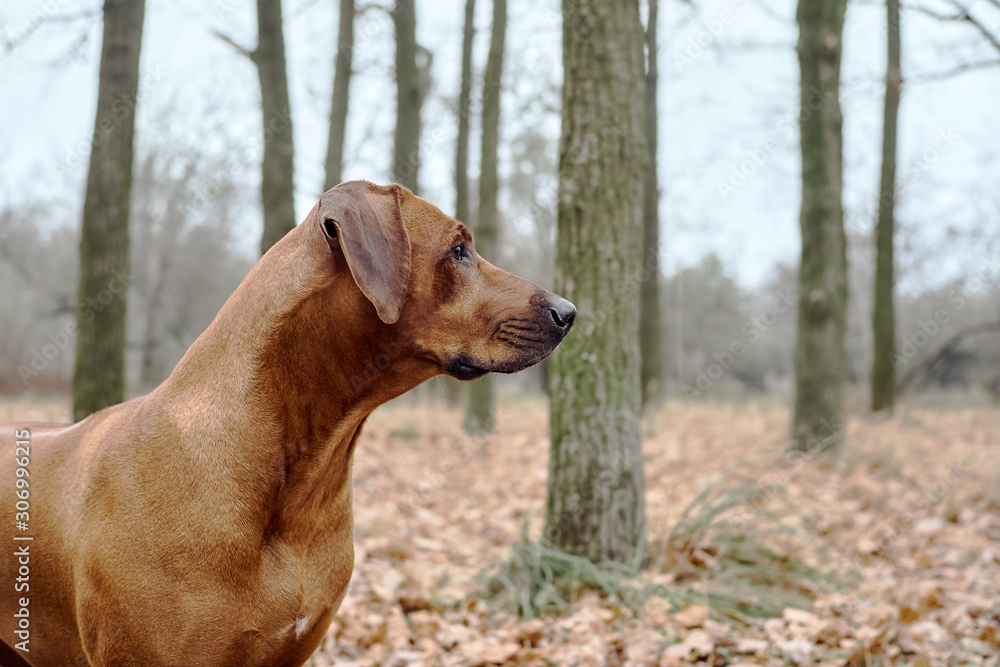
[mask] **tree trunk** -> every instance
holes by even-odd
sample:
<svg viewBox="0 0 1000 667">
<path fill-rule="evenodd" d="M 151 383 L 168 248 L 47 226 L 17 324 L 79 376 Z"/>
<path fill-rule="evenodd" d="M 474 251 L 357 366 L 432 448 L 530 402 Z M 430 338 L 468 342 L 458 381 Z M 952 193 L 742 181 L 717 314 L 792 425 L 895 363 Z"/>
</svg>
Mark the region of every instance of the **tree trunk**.
<svg viewBox="0 0 1000 667">
<path fill-rule="evenodd" d="M 104 23 L 97 108 L 83 213 L 80 249 L 80 276 L 78 289 L 76 354 L 73 381 L 73 418 L 77 422 L 96 411 L 124 400 L 127 293 L 130 269 L 129 216 L 132 178 L 134 125 L 139 79 L 139 67 L 145 4 L 143 0 L 107 0 L 104 4 Z"/>
<path fill-rule="evenodd" d="M 455 218 L 465 223 L 470 223 L 470 211 L 468 181 L 469 140 L 471 112 L 470 103 L 472 81 L 472 53 L 475 28 L 474 21 L 475 0 L 466 0 L 463 36 L 460 94 L 458 104 L 458 133 L 456 149 L 455 183 L 456 197 Z"/>
<path fill-rule="evenodd" d="M 497 162 L 502 72 L 506 23 L 506 0 L 493 0 L 493 15 L 490 47 L 486 70 L 484 75 L 481 159 L 479 186 L 479 207 L 475 231 L 476 252 L 488 259 L 493 259 L 498 250 L 499 229 L 497 221 L 498 175 Z M 496 427 L 496 401 L 493 375 L 487 375 L 471 384 L 464 426 L 467 433 L 493 433 Z"/>
<path fill-rule="evenodd" d="M 294 147 L 284 49 L 281 0 L 257 0 L 259 35 L 258 47 L 249 55 L 258 68 L 261 90 L 264 149 L 263 153 L 261 186 L 264 226 L 261 243 L 261 255 L 295 226 L 293 163 Z"/>
<path fill-rule="evenodd" d="M 641 284 L 640 336 L 642 404 L 647 405 L 651 398 L 659 395 L 662 382 L 663 368 L 661 312 L 659 290 L 660 282 L 659 261 L 659 224 L 658 207 L 659 201 L 657 159 L 658 134 L 657 93 L 658 87 L 657 38 L 658 0 L 649 0 L 648 16 L 646 32 L 647 59 L 646 80 L 646 140 L 649 153 L 644 193 L 643 230 L 643 247 L 645 254 L 645 265 L 650 275 Z"/>
<path fill-rule="evenodd" d="M 455 218 L 467 224 L 471 224 L 468 179 L 469 140 L 471 111 L 470 104 L 472 81 L 472 52 L 475 29 L 474 20 L 475 0 L 466 0 L 464 21 L 460 91 L 458 106 L 458 134 L 456 146 L 455 185 L 456 196 Z M 441 376 L 447 404 L 456 406 L 461 402 L 462 383 L 454 378 Z"/>
<path fill-rule="evenodd" d="M 349 87 L 352 71 L 353 38 L 355 11 L 354 0 L 340 0 L 340 12 L 338 32 L 338 45 L 331 105 L 329 134 L 325 170 L 324 192 L 342 182 L 343 156 L 347 115 L 348 115 Z"/>
<path fill-rule="evenodd" d="M 900 18 L 899 0 L 887 0 L 887 66 L 883 126 L 882 160 L 876 231 L 876 265 L 873 314 L 874 352 L 871 375 L 871 409 L 875 412 L 891 408 L 895 405 L 896 391 L 895 369 L 892 361 L 896 345 L 894 298 L 894 228 L 897 128 L 898 112 L 902 79 L 901 71 Z"/>
<path fill-rule="evenodd" d="M 421 107 L 427 86 L 427 73 L 430 63 L 424 63 L 424 67 L 419 67 L 417 62 L 418 54 L 421 50 L 416 41 L 416 27 L 415 0 L 397 0 L 392 14 L 395 26 L 396 44 L 397 118 L 394 140 L 392 173 L 394 181 L 407 187 L 414 193 L 418 193 L 420 154 Z M 424 54 L 429 61 L 429 55 L 424 49 Z"/>
<path fill-rule="evenodd" d="M 842 118 L 839 100 L 839 88 L 842 37 L 846 0 L 800 0 L 797 12 L 799 32 L 798 53 L 801 77 L 800 137 L 802 162 L 802 195 L 800 217 L 802 243 L 799 284 L 798 333 L 796 353 L 796 392 L 792 431 L 792 449 L 811 452 L 837 445 L 844 437 L 843 403 L 846 368 L 845 338 L 848 289 L 847 279 L 846 238 L 843 222 L 842 193 Z"/>
<path fill-rule="evenodd" d="M 639 285 L 642 265 L 643 193 L 648 155 L 645 139 L 643 36 L 637 0 L 563 0 L 563 49 L 564 75 L 555 290 L 578 305 L 577 327 L 552 358 L 550 388 L 550 425 L 551 447 L 547 493 L 545 537 L 559 549 L 597 561 L 634 562 L 640 551 L 645 519 L 645 487 L 640 428 Z"/>
</svg>

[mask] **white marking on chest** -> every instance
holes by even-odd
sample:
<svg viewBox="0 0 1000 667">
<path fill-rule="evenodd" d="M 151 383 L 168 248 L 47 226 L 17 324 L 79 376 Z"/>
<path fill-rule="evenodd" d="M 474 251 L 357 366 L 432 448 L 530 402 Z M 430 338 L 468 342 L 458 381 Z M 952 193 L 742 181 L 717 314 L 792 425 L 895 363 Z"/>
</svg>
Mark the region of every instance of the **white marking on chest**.
<svg viewBox="0 0 1000 667">
<path fill-rule="evenodd" d="M 300 638 L 305 631 L 310 619 L 306 616 L 301 618 L 300 618 L 284 627 L 279 631 L 279 636 L 284 636 L 290 633 L 294 627 L 296 639 Z"/>
</svg>

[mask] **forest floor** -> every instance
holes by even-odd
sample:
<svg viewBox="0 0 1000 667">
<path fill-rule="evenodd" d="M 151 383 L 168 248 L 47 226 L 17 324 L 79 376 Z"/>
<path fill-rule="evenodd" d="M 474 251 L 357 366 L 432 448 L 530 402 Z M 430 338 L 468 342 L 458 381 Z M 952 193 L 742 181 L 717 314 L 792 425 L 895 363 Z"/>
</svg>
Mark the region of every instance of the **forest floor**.
<svg viewBox="0 0 1000 667">
<path fill-rule="evenodd" d="M 532 547 L 542 527 L 548 454 L 547 415 L 543 402 L 515 401 L 502 405 L 497 435 L 475 440 L 462 435 L 460 412 L 434 404 L 391 403 L 373 414 L 359 442 L 354 464 L 355 570 L 350 589 L 321 649 L 312 658 L 313 665 L 567 665 L 1000 665 L 1000 412 L 987 410 L 936 410 L 903 406 L 891 419 L 851 419 L 843 452 L 835 459 L 788 461 L 784 454 L 788 410 L 757 405 L 669 404 L 644 422 L 649 557 L 639 577 L 608 574 L 601 590 L 577 589 L 575 601 L 533 619 L 519 618 L 511 605 L 516 596 L 548 589 L 519 588 L 519 573 L 508 565 L 514 552 L 523 561 L 545 557 Z M 0 401 L 0 420 L 61 418 L 53 406 Z"/>
</svg>

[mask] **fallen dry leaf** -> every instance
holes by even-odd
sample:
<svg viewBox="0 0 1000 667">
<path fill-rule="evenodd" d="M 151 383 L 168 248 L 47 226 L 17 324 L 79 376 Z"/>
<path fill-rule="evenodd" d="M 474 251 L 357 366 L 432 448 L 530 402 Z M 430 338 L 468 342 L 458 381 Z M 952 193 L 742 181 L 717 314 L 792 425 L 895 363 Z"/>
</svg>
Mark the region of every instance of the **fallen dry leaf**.
<svg viewBox="0 0 1000 667">
<path fill-rule="evenodd" d="M 647 422 L 645 444 L 649 545 L 663 544 L 682 512 L 700 492 L 737 464 L 747 478 L 780 488 L 748 511 L 748 526 L 754 526 L 753 512 L 766 508 L 787 530 L 803 531 L 817 547 L 816 554 L 793 552 L 811 566 L 847 582 L 839 592 L 820 593 L 811 609 L 786 608 L 777 617 L 724 625 L 712 620 L 704 603 L 689 604 L 675 613 L 670 601 L 654 596 L 637 602 L 637 613 L 590 594 L 560 614 L 523 622 L 479 599 L 480 573 L 508 556 L 527 520 L 534 539 L 543 525 L 548 446 L 546 410 L 533 403 L 501 405 L 499 432 L 482 443 L 464 437 L 459 411 L 403 402 L 377 410 L 359 440 L 354 468 L 356 567 L 348 594 L 316 658 L 316 665 L 411 665 L 450 667 L 513 665 L 720 665 L 727 653 L 732 665 L 793 664 L 919 667 L 946 664 L 995 667 L 1000 647 L 1000 497 L 994 484 L 1000 467 L 995 411 L 927 412 L 902 406 L 891 419 L 850 422 L 851 457 L 825 466 L 804 463 L 780 467 L 788 420 L 787 410 L 746 406 L 669 404 Z M 708 582 L 723 553 L 710 544 L 696 544 L 687 551 L 651 553 L 650 579 L 672 591 Z M 393 438 L 393 431 L 418 434 L 415 438 Z M 709 569 L 691 571 L 691 558 Z"/>
<path fill-rule="evenodd" d="M 707 605 L 699 603 L 690 605 L 673 615 L 672 619 L 685 628 L 690 629 L 703 627 L 709 616 L 709 609 Z"/>
</svg>

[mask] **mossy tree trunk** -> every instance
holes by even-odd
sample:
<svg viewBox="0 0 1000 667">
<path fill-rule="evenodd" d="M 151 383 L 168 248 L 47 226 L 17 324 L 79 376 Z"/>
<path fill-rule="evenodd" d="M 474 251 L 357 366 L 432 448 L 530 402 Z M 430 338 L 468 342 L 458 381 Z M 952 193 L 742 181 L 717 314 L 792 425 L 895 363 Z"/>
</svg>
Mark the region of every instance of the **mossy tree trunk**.
<svg viewBox="0 0 1000 667">
<path fill-rule="evenodd" d="M 125 397 L 125 366 L 127 291 L 130 271 L 129 217 L 134 145 L 135 110 L 139 83 L 139 66 L 145 6 L 144 0 L 105 0 L 104 21 L 97 108 L 83 211 L 80 250 L 80 275 L 78 287 L 76 356 L 73 379 L 73 419 L 78 421 L 103 408 L 123 401 Z"/>
<path fill-rule="evenodd" d="M 845 335 L 848 292 L 846 246 L 842 201 L 842 119 L 839 96 L 842 37 L 846 0 L 800 0 L 797 12 L 799 33 L 798 56 L 800 67 L 800 135 L 802 166 L 802 193 L 800 220 L 802 242 L 799 283 L 798 334 L 796 353 L 796 386 L 794 414 L 791 432 L 793 449 L 810 452 L 836 446 L 844 437 L 843 403 L 846 371 Z"/>
<path fill-rule="evenodd" d="M 876 412 L 893 408 L 896 396 L 896 376 L 893 361 L 896 343 L 894 291 L 894 248 L 897 124 L 902 79 L 901 70 L 900 17 L 899 0 L 887 0 L 887 63 L 883 126 L 882 160 L 876 229 L 876 265 L 873 314 L 874 352 L 871 374 L 871 409 Z"/>
<path fill-rule="evenodd" d="M 575 303 L 579 312 L 576 327 L 552 358 L 550 381 L 550 425 L 551 447 L 547 493 L 545 536 L 558 549 L 596 561 L 634 562 L 640 551 L 645 519 L 645 480 L 641 448 L 640 417 L 639 285 L 643 263 L 643 192 L 649 153 L 645 144 L 645 101 L 643 37 L 637 0 L 563 0 L 563 52 L 564 71 L 555 290 Z"/>
<path fill-rule="evenodd" d="M 659 289 L 660 284 L 659 259 L 659 219 L 658 210 L 659 200 L 657 158 L 658 134 L 657 93 L 658 89 L 657 40 L 658 0 L 649 0 L 646 34 L 647 61 L 646 74 L 646 140 L 649 153 L 647 174 L 644 182 L 643 247 L 645 254 L 645 265 L 650 275 L 641 283 L 640 336 L 642 405 L 647 405 L 651 399 L 659 395 L 662 382 L 663 368 L 661 311 Z"/>
<path fill-rule="evenodd" d="M 261 91 L 263 131 L 263 151 L 261 188 L 264 226 L 260 247 L 262 255 L 295 226 L 294 193 L 294 145 L 286 69 L 281 0 L 257 0 L 259 41 L 256 49 L 249 54 L 258 69 Z"/>
<path fill-rule="evenodd" d="M 497 167 L 502 70 L 506 25 L 506 0 L 493 0 L 493 13 L 490 48 L 483 82 L 481 164 L 479 184 L 479 204 L 477 220 L 474 228 L 476 249 L 479 254 L 495 261 L 499 237 L 497 199 L 499 190 Z M 496 401 L 494 379 L 491 374 L 471 383 L 464 425 L 466 431 L 470 433 L 493 433 L 496 427 Z"/>
<path fill-rule="evenodd" d="M 330 123 L 325 168 L 324 192 L 342 182 L 343 159 L 346 127 L 349 105 L 349 88 L 352 70 L 355 11 L 354 0 L 340 0 L 339 5 L 338 45 L 335 61 L 335 70 L 331 104 Z"/>
</svg>

